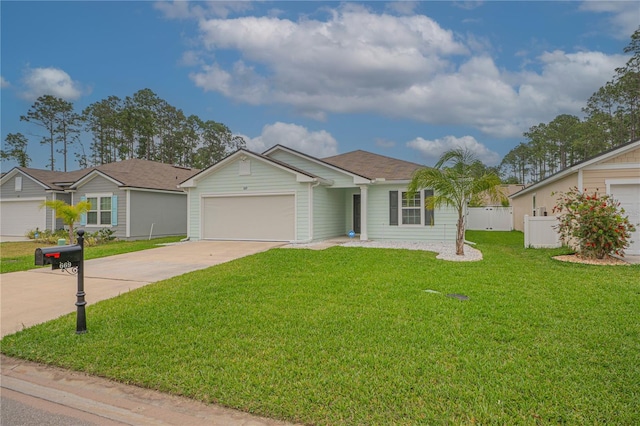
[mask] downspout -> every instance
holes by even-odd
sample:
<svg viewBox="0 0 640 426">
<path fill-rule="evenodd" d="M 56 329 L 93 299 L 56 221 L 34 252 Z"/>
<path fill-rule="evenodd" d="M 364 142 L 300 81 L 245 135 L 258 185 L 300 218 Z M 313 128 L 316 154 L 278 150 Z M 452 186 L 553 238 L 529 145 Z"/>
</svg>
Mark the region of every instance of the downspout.
<svg viewBox="0 0 640 426">
<path fill-rule="evenodd" d="M 130 239 L 131 235 L 131 190 L 128 188 L 125 189 L 126 198 L 125 215 L 126 219 L 125 230 L 125 237 Z"/>
<path fill-rule="evenodd" d="M 186 192 L 187 196 L 187 222 L 186 237 L 182 240 L 180 241 L 188 241 L 190 240 L 191 228 L 191 203 L 192 199 L 191 194 L 191 188 L 187 188 L 185 192 Z"/>
</svg>

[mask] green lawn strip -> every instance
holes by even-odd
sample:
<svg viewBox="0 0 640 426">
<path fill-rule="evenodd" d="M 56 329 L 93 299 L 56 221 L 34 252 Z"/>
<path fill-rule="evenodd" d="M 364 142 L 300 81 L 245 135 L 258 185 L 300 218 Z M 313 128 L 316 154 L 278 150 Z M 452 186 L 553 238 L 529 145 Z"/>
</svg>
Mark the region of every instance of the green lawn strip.
<svg viewBox="0 0 640 426">
<path fill-rule="evenodd" d="M 485 254 L 482 262 L 461 263 L 436 260 L 433 253 L 410 251 L 336 247 L 323 251 L 277 249 L 157 283 L 87 307 L 89 333 L 75 336 L 73 314 L 3 338 L 1 350 L 6 354 L 70 368 L 271 417 L 316 424 L 467 424 L 608 423 L 634 424 L 640 411 L 639 387 L 640 321 L 640 268 L 579 265 L 553 261 L 550 256 L 563 250 L 524 250 L 520 233 L 482 233 L 467 236 Z M 453 292 L 470 296 L 467 302 L 445 296 Z"/>
<path fill-rule="evenodd" d="M 39 266 L 34 266 L 34 254 L 36 248 L 45 247 L 52 247 L 53 245 L 29 241 L 27 242 L 12 242 L 0 243 L 0 273 L 16 272 L 39 268 Z M 183 237 L 169 237 L 157 238 L 149 240 L 125 241 L 115 241 L 95 246 L 85 247 L 85 260 L 138 251 L 156 247 L 159 244 L 171 243 L 180 241 Z"/>
</svg>

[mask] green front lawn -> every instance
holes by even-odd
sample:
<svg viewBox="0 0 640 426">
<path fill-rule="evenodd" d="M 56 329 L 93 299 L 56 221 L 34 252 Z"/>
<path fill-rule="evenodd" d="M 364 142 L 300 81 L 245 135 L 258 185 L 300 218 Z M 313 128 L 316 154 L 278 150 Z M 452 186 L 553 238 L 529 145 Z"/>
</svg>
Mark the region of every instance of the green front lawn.
<svg viewBox="0 0 640 426">
<path fill-rule="evenodd" d="M 486 258 L 481 262 L 461 263 L 436 260 L 433 252 L 336 247 L 323 251 L 277 249 L 160 282 L 87 307 L 88 334 L 76 335 L 74 314 L 3 338 L 1 349 L 5 354 L 53 364 L 271 417 L 313 424 L 602 424 L 638 424 L 640 415 L 640 266 L 594 266 L 556 262 L 550 256 L 567 251 L 523 249 L 522 233 L 467 232 Z M 465 294 L 470 300 L 461 301 L 446 294 Z"/>
<path fill-rule="evenodd" d="M 43 247 L 51 247 L 54 245 L 41 243 L 34 241 L 26 241 L 24 242 L 6 242 L 0 243 L 0 273 L 4 273 L 22 271 L 38 268 L 34 263 L 35 259 L 35 249 Z M 86 260 L 153 248 L 160 244 L 176 242 L 185 237 L 176 236 L 178 237 L 169 237 L 157 238 L 149 240 L 127 241 L 114 241 L 95 246 L 85 247 L 85 258 Z"/>
</svg>

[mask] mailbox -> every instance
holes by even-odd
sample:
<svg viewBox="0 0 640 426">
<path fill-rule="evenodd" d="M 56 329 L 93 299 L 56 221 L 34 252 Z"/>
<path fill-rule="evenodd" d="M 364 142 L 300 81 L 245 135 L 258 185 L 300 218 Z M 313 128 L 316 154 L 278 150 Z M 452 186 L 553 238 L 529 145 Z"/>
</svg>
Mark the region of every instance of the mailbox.
<svg viewBox="0 0 640 426">
<path fill-rule="evenodd" d="M 52 265 L 52 269 L 66 269 L 79 266 L 82 259 L 82 247 L 79 245 L 66 245 L 47 248 L 37 248 L 35 252 L 35 265 L 42 266 L 50 264 Z"/>
</svg>

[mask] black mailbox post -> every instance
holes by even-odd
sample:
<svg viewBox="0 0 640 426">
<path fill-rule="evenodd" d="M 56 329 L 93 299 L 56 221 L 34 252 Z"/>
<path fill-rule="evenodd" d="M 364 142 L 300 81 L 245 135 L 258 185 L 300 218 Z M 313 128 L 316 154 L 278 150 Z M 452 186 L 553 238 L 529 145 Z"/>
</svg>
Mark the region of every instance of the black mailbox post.
<svg viewBox="0 0 640 426">
<path fill-rule="evenodd" d="M 87 329 L 86 324 L 84 281 L 84 230 L 78 230 L 78 244 L 61 246 L 46 248 L 37 248 L 35 252 L 35 265 L 42 266 L 51 264 L 53 269 L 72 270 L 76 270 L 78 284 L 76 297 L 77 315 L 77 319 L 76 334 L 86 333 Z"/>
</svg>

